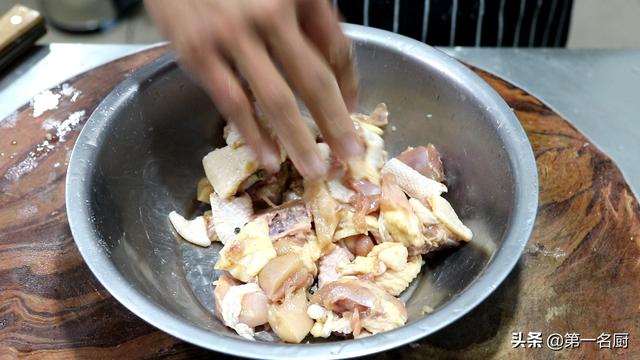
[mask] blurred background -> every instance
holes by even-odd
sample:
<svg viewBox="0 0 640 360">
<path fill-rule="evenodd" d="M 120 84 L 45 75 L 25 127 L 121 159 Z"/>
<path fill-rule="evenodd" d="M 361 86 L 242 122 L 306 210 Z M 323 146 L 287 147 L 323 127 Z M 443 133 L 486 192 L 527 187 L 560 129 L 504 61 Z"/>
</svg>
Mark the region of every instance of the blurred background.
<svg viewBox="0 0 640 360">
<path fill-rule="evenodd" d="M 0 13 L 4 13 L 17 3 L 36 9 L 44 15 L 48 23 L 48 32 L 37 43 L 61 42 L 66 43 L 111 43 L 146 44 L 161 41 L 162 37 L 158 32 L 139 0 L 24 0 L 20 1 L 0 0 Z M 573 0 L 567 15 L 566 41 L 562 41 L 568 48 L 640 48 L 640 0 Z M 544 9 L 559 9 L 565 0 L 485 0 L 488 8 L 494 3 L 495 8 L 521 5 L 528 1 L 535 10 L 536 5 Z M 462 9 L 470 0 L 457 0 L 455 7 Z M 377 2 L 387 3 L 392 9 L 394 0 L 381 0 Z M 423 4 L 424 0 L 401 0 Z M 431 0 L 431 6 L 443 1 Z M 478 7 L 476 0 L 473 6 Z M 554 15 L 558 17 L 559 10 Z M 453 45 L 467 45 L 457 43 Z M 341 0 L 336 2 L 353 0 Z"/>
</svg>

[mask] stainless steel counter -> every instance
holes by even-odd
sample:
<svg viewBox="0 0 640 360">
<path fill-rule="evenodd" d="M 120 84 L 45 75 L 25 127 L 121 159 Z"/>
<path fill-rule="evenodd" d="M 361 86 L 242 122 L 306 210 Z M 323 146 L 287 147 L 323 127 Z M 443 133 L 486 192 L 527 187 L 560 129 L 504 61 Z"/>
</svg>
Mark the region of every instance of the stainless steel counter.
<svg viewBox="0 0 640 360">
<path fill-rule="evenodd" d="M 442 48 L 445 52 L 463 61 L 495 74 L 530 92 L 567 119 L 616 161 L 637 196 L 640 192 L 640 50 L 598 50 Z M 35 49 L 26 59 L 0 76 L 0 119 L 4 119 L 36 94 L 88 69 L 146 47 L 141 45 L 106 45 L 53 44 Z"/>
<path fill-rule="evenodd" d="M 640 50 L 516 49 L 493 49 L 449 48 L 443 50 L 454 57 L 495 74 L 529 92 L 537 97 L 583 132 L 589 139 L 615 160 L 636 195 L 640 195 Z"/>
</svg>

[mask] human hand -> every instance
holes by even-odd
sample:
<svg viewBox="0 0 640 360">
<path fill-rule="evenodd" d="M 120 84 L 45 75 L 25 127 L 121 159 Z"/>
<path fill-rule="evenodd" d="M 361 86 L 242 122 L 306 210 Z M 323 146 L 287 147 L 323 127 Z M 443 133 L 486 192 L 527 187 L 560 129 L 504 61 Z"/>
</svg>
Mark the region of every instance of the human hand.
<svg viewBox="0 0 640 360">
<path fill-rule="evenodd" d="M 351 43 L 342 32 L 336 15 L 327 0 L 145 0 L 147 8 L 161 30 L 172 43 L 182 65 L 199 79 L 223 116 L 235 126 L 265 169 L 273 171 L 279 167 L 278 147 L 255 117 L 250 99 L 240 79 L 245 79 L 251 92 L 297 169 L 306 178 L 322 177 L 326 169 L 312 135 L 302 119 L 292 88 L 299 94 L 310 111 L 324 138 L 336 155 L 345 160 L 362 154 L 363 150 L 348 112 L 354 111 L 357 103 L 358 87 L 357 75 L 353 65 Z"/>
</svg>

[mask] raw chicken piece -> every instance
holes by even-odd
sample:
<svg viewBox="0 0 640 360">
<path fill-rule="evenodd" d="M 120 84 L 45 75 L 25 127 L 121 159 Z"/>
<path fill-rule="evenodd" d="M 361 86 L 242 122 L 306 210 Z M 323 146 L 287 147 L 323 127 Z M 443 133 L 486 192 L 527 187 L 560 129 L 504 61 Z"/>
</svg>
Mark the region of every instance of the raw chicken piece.
<svg viewBox="0 0 640 360">
<path fill-rule="evenodd" d="M 366 235 L 359 234 L 342 239 L 346 247 L 353 255 L 358 256 L 366 256 L 371 251 L 374 246 L 374 242 L 372 240 L 370 236 Z"/>
<path fill-rule="evenodd" d="M 401 301 L 376 287 L 378 292 L 379 300 L 378 305 L 371 309 L 368 315 L 360 320 L 360 324 L 361 328 L 366 330 L 368 333 L 373 334 L 389 331 L 402 326 L 406 323 L 408 317 L 406 309 L 404 305 Z"/>
<path fill-rule="evenodd" d="M 464 241 L 470 241 L 473 235 L 470 229 L 462 223 L 448 201 L 440 196 L 434 195 L 428 198 L 428 202 L 430 205 L 436 218 L 450 231 L 460 239 Z"/>
<path fill-rule="evenodd" d="M 384 103 L 379 103 L 369 115 L 369 123 L 376 126 L 380 127 L 388 125 L 388 117 L 389 113 L 387 105 Z"/>
<path fill-rule="evenodd" d="M 376 133 L 380 131 L 382 131 L 382 132 L 381 136 L 384 132 L 381 128 L 381 127 L 376 126 L 369 123 L 369 116 L 362 113 L 352 113 L 351 112 L 350 117 L 356 128 L 356 129 L 363 126 L 367 126 L 375 128 L 379 129 L 378 130 L 374 130 Z"/>
<path fill-rule="evenodd" d="M 419 201 L 413 198 L 409 198 L 409 202 L 414 212 L 421 222 L 426 225 L 430 225 L 439 224 L 438 220 L 435 216 L 432 211 Z"/>
<path fill-rule="evenodd" d="M 233 148 L 237 148 L 245 144 L 240 134 L 237 130 L 233 124 L 227 124 L 223 129 L 223 136 L 227 144 L 228 145 Z"/>
<path fill-rule="evenodd" d="M 382 193 L 380 203 L 380 217 L 378 222 L 381 237 L 386 241 L 399 242 L 407 247 L 416 246 L 421 246 L 424 241 L 421 235 L 421 229 L 419 221 L 412 209 L 405 195 L 395 181 L 395 177 L 390 174 L 384 174 L 382 184 Z"/>
<path fill-rule="evenodd" d="M 307 240 L 306 238 L 306 234 L 301 233 L 297 233 L 289 236 L 285 236 L 280 238 L 273 241 L 273 245 L 276 252 L 278 256 L 294 253 L 298 252 L 305 244 Z"/>
<path fill-rule="evenodd" d="M 365 115 L 360 113 L 355 113 L 351 115 L 353 120 L 378 127 L 385 127 L 388 123 L 388 116 L 389 114 L 388 109 L 385 103 L 379 103 L 369 115 Z"/>
<path fill-rule="evenodd" d="M 315 235 L 311 234 L 304 245 L 301 250 L 298 254 L 302 260 L 305 265 L 314 276 L 317 276 L 318 271 L 316 263 L 322 254 L 320 247 Z"/>
<path fill-rule="evenodd" d="M 429 144 L 425 147 L 422 146 L 414 148 L 410 147 L 399 155 L 398 159 L 426 177 L 438 182 L 443 182 L 446 180 L 440 154 L 433 144 Z"/>
<path fill-rule="evenodd" d="M 354 213 L 353 222 L 358 233 L 366 233 L 367 226 L 366 223 L 366 216 L 379 210 L 379 203 L 381 191 L 380 186 L 372 183 L 364 179 L 359 180 L 351 180 L 350 185 L 356 192 L 356 194 L 350 202 L 354 209 Z"/>
<path fill-rule="evenodd" d="M 384 142 L 382 138 L 374 132 L 364 127 L 358 127 L 357 129 L 360 137 L 364 143 L 365 147 L 365 153 L 363 158 L 354 158 L 347 161 L 350 179 L 359 180 L 365 179 L 374 184 L 378 185 L 380 178 L 380 170 L 386 161 L 387 155 L 386 151 L 384 149 Z"/>
<path fill-rule="evenodd" d="M 365 153 L 365 162 L 378 172 L 379 172 L 385 163 L 387 159 L 387 154 L 384 148 L 384 142 L 382 138 L 377 134 L 373 131 L 366 127 L 360 127 L 359 131 L 360 135 L 364 142 L 366 148 Z"/>
<path fill-rule="evenodd" d="M 379 205 L 380 195 L 372 195 L 368 196 L 358 192 L 354 201 L 354 209 L 353 222 L 356 230 L 360 233 L 366 233 L 367 229 L 366 216 L 379 210 Z"/>
<path fill-rule="evenodd" d="M 354 260 L 350 263 L 338 265 L 338 274 L 343 276 L 364 274 L 377 276 L 383 273 L 388 269 L 397 270 L 402 270 L 406 265 L 408 251 L 402 244 L 393 242 L 387 242 L 373 246 L 366 256 L 356 256 Z"/>
<path fill-rule="evenodd" d="M 338 273 L 340 277 L 350 275 L 366 275 L 377 276 L 385 272 L 387 269 L 386 265 L 378 259 L 374 257 L 362 256 L 357 256 L 352 263 L 343 264 L 338 267 Z"/>
<path fill-rule="evenodd" d="M 223 277 L 216 282 L 216 288 L 214 292 L 219 313 L 225 325 L 234 329 L 240 335 L 248 339 L 253 339 L 254 331 L 254 327 L 265 324 L 268 316 L 267 311 L 267 298 L 256 283 L 236 284 L 229 277 Z"/>
<path fill-rule="evenodd" d="M 243 297 L 241 302 L 242 306 L 242 310 L 239 317 L 239 321 L 253 328 L 266 324 L 268 321 L 268 315 L 267 311 L 268 307 L 268 297 L 262 292 L 254 292 L 247 294 Z"/>
<path fill-rule="evenodd" d="M 333 333 L 338 333 L 343 335 L 347 335 L 353 332 L 350 319 L 341 317 L 317 304 L 311 304 L 308 308 L 307 313 L 312 319 L 316 321 L 310 332 L 312 336 L 317 337 L 328 338 Z"/>
<path fill-rule="evenodd" d="M 414 211 L 421 223 L 422 235 L 425 241 L 422 246 L 409 248 L 409 255 L 425 254 L 432 251 L 442 250 L 459 245 L 459 241 L 457 239 L 436 217 L 433 212 L 418 200 L 411 198 L 409 201 Z"/>
<path fill-rule="evenodd" d="M 363 158 L 355 158 L 347 161 L 350 177 L 355 180 L 365 179 L 374 184 L 379 184 L 380 170 L 386 161 L 387 155 L 386 151 L 384 149 L 384 142 L 382 138 L 374 132 L 364 127 L 359 127 L 358 132 L 365 145 L 365 154 Z"/>
<path fill-rule="evenodd" d="M 345 238 L 355 235 L 362 234 L 366 234 L 366 229 L 357 229 L 354 219 L 354 209 L 348 206 L 344 206 L 337 212 L 337 216 L 339 220 L 336 230 L 333 237 L 333 241 L 338 241 Z"/>
<path fill-rule="evenodd" d="M 258 169 L 258 163 L 255 157 L 247 146 L 242 146 L 235 148 L 230 146 L 226 146 L 215 150 L 206 155 L 202 160 L 206 176 L 215 191 L 221 198 L 225 199 L 234 195 L 237 191 L 240 185 Z"/>
<path fill-rule="evenodd" d="M 373 247 L 367 256 L 368 257 L 377 259 L 386 265 L 387 268 L 394 271 L 399 271 L 405 268 L 407 261 L 408 253 L 406 248 L 402 244 L 396 243 L 383 243 Z"/>
<path fill-rule="evenodd" d="M 252 203 L 250 197 L 246 194 L 242 196 L 225 199 L 220 198 L 217 194 L 213 193 L 210 198 L 211 208 L 211 223 L 216 232 L 217 236 L 220 240 L 225 245 L 234 239 L 242 227 L 250 221 L 253 215 Z"/>
<path fill-rule="evenodd" d="M 293 202 L 286 203 L 278 207 L 271 209 L 265 214 L 269 220 L 269 235 L 273 241 L 274 240 L 299 232 L 305 233 L 311 231 L 311 215 L 302 201 L 295 201 Z"/>
<path fill-rule="evenodd" d="M 338 175 L 330 177 L 327 181 L 327 186 L 330 193 L 333 198 L 339 202 L 345 204 L 351 202 L 356 195 L 354 191 L 345 185 L 342 180 L 342 176 Z"/>
<path fill-rule="evenodd" d="M 381 192 L 380 186 L 365 180 L 351 180 L 350 185 L 356 192 L 365 196 L 371 196 L 369 197 L 380 196 Z"/>
<path fill-rule="evenodd" d="M 420 255 L 408 259 L 408 249 L 399 243 L 390 242 L 386 242 L 373 247 L 366 257 L 360 256 L 356 257 L 353 262 L 339 266 L 338 273 L 343 276 L 356 275 L 361 276 L 363 275 L 375 284 L 392 295 L 396 296 L 400 294 L 419 273 L 422 263 Z"/>
<path fill-rule="evenodd" d="M 273 248 L 279 256 L 290 254 L 297 254 L 302 248 L 306 242 L 306 240 L 303 234 L 297 234 L 290 236 L 286 236 L 274 241 L 273 244 Z"/>
<path fill-rule="evenodd" d="M 295 254 L 304 264 L 309 271 L 311 273 L 315 276 L 318 271 L 316 263 L 321 256 L 321 250 L 314 232 L 308 232 L 306 233 L 296 233 L 295 235 L 284 237 L 274 241 L 274 248 L 278 256 L 290 254 Z"/>
<path fill-rule="evenodd" d="M 362 310 L 372 309 L 380 299 L 376 296 L 383 292 L 381 289 L 372 290 L 373 286 L 369 282 L 360 280 L 356 277 L 343 277 L 330 282 L 319 288 L 313 295 L 310 301 L 338 314 L 351 311 L 355 309 Z M 390 295 L 386 294 L 387 298 Z"/>
<path fill-rule="evenodd" d="M 381 235 L 380 232 L 378 221 L 379 214 L 375 216 L 373 215 L 368 215 L 365 217 L 365 221 L 367 225 L 367 229 L 370 235 L 372 236 L 376 243 L 380 243 L 384 242 L 384 240 Z"/>
<path fill-rule="evenodd" d="M 217 280 L 213 282 L 214 287 L 214 295 L 216 315 L 222 320 L 222 302 L 224 297 L 230 288 L 237 285 L 241 285 L 241 282 L 226 274 L 222 274 Z"/>
<path fill-rule="evenodd" d="M 363 128 L 375 134 L 380 136 L 384 135 L 384 130 L 383 130 L 379 127 L 368 123 L 353 117 L 352 116 L 352 120 L 354 120 L 354 124 L 356 128 L 356 129 Z"/>
<path fill-rule="evenodd" d="M 339 205 L 330 195 L 324 182 L 319 180 L 305 181 L 304 192 L 303 198 L 306 205 L 312 214 L 316 233 L 320 247 L 323 252 L 328 251 L 332 243 L 333 235 L 338 224 L 337 210 Z"/>
<path fill-rule="evenodd" d="M 264 175 L 262 170 L 257 170 L 256 172 L 252 174 L 239 185 L 236 191 L 236 193 L 240 193 L 247 192 L 255 186 L 255 187 L 259 186 Z"/>
<path fill-rule="evenodd" d="M 259 273 L 266 264 L 273 258 L 277 256 L 268 233 L 268 225 L 266 217 L 260 216 L 250 222 L 241 229 L 236 238 L 231 241 L 226 243 L 219 253 L 219 257 L 214 269 L 229 271 L 232 276 L 244 282 L 248 282 Z"/>
<path fill-rule="evenodd" d="M 300 343 L 308 334 L 314 323 L 307 313 L 308 309 L 308 301 L 306 296 L 306 292 L 303 288 L 287 295 L 280 305 L 280 303 L 274 303 L 269 305 L 268 319 L 271 327 L 281 340 L 290 343 Z"/>
<path fill-rule="evenodd" d="M 379 184 L 380 179 L 380 175 L 373 165 L 369 163 L 364 159 L 353 158 L 353 159 L 348 160 L 349 173 L 352 178 L 358 180 L 365 179 L 375 184 Z"/>
<path fill-rule="evenodd" d="M 384 166 L 382 170 L 382 175 L 387 174 L 391 174 L 395 176 L 397 183 L 404 192 L 408 195 L 421 201 L 426 202 L 429 197 L 435 195 L 439 195 L 448 190 L 445 185 L 424 176 L 401 161 L 395 158 L 388 161 Z"/>
<path fill-rule="evenodd" d="M 216 241 L 220 241 L 215 230 L 215 228 L 212 220 L 211 211 L 209 210 L 210 211 L 206 211 L 203 215 L 204 220 L 205 220 L 207 235 L 212 242 Z"/>
<path fill-rule="evenodd" d="M 169 219 L 173 226 L 180 236 L 181 236 L 186 240 L 196 245 L 206 247 L 211 245 L 211 240 L 207 234 L 207 226 L 203 216 L 199 216 L 192 220 L 187 220 L 179 214 L 173 211 L 169 215 Z"/>
<path fill-rule="evenodd" d="M 329 145 L 323 142 L 320 142 L 316 144 L 319 152 L 321 160 L 327 164 L 325 165 L 330 165 L 331 161 L 331 151 Z"/>
<path fill-rule="evenodd" d="M 341 276 L 336 270 L 341 266 L 350 263 L 354 256 L 347 250 L 339 246 L 335 246 L 333 250 L 329 253 L 320 258 L 318 277 L 318 288 L 321 289 L 326 284 L 336 280 Z"/>
<path fill-rule="evenodd" d="M 407 320 L 407 313 L 404 304 L 371 282 L 361 280 L 355 277 L 344 277 L 325 285 L 312 296 L 311 302 L 339 315 L 352 315 L 357 311 L 359 315 L 357 326 L 373 334 L 390 330 L 404 325 Z"/>
<path fill-rule="evenodd" d="M 209 182 L 206 177 L 204 177 L 198 182 L 197 187 L 197 200 L 201 202 L 209 204 L 210 202 L 210 196 L 213 192 L 213 188 Z"/>
<path fill-rule="evenodd" d="M 419 274 L 423 263 L 422 257 L 418 255 L 408 257 L 407 261 L 402 269 L 396 270 L 390 268 L 380 275 L 374 278 L 373 282 L 388 293 L 394 296 L 400 295 Z"/>
<path fill-rule="evenodd" d="M 255 175 L 255 181 L 248 187 L 244 189 L 251 197 L 254 202 L 258 203 L 261 201 L 271 207 L 275 207 L 277 204 L 281 204 L 286 185 L 291 175 L 293 165 L 289 160 L 282 164 L 278 173 L 265 175 L 264 171 L 259 170 L 246 181 L 250 181 Z M 239 189 L 243 191 L 243 186 Z"/>
<path fill-rule="evenodd" d="M 250 292 L 244 295 L 241 300 L 237 300 L 242 304 L 242 309 L 238 317 L 239 322 L 243 323 L 252 328 L 265 324 L 267 321 L 267 306 L 268 300 L 265 294 L 260 290 L 255 292 Z M 243 284 L 226 274 L 224 274 L 212 284 L 215 285 L 214 294 L 216 310 L 216 315 L 223 321 L 223 300 L 230 288 Z M 224 312 L 229 313 L 229 309 L 224 309 Z"/>
<path fill-rule="evenodd" d="M 307 289 L 313 282 L 314 278 L 298 255 L 294 253 L 291 253 L 273 258 L 263 267 L 258 276 L 258 283 L 268 297 L 272 302 L 282 300 L 286 294 L 299 289 Z"/>
</svg>

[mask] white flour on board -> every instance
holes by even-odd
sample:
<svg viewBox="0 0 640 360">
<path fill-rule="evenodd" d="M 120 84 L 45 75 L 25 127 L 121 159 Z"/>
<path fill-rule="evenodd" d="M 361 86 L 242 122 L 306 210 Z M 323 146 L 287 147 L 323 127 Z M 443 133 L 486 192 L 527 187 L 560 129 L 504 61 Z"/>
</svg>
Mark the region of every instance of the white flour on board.
<svg viewBox="0 0 640 360">
<path fill-rule="evenodd" d="M 85 114 L 85 110 L 80 110 L 70 114 L 66 119 L 56 126 L 56 134 L 60 141 L 64 141 L 64 137 L 78 125 L 83 119 Z"/>
<path fill-rule="evenodd" d="M 37 167 L 37 162 L 33 158 L 29 156 L 21 162 L 14 166 L 8 169 L 4 176 L 7 179 L 12 182 L 14 182 L 21 178 L 23 175 L 28 173 Z"/>
<path fill-rule="evenodd" d="M 46 90 L 33 97 L 31 104 L 33 108 L 33 117 L 38 117 L 48 110 L 52 110 L 57 108 L 61 95 L 53 92 L 49 90 Z"/>
<path fill-rule="evenodd" d="M 60 94 L 66 97 L 70 97 L 71 102 L 75 102 L 78 96 L 82 93 L 81 91 L 76 89 L 72 86 L 71 86 L 66 83 L 62 85 L 62 90 L 61 88 Z"/>
<path fill-rule="evenodd" d="M 56 109 L 57 108 L 61 98 L 69 98 L 73 103 L 81 95 L 80 91 L 67 84 L 63 84 L 57 93 L 50 90 L 46 90 L 36 95 L 30 103 L 33 111 L 33 117 L 39 117 L 47 111 Z M 4 173 L 4 177 L 13 183 L 32 171 L 38 166 L 37 159 L 51 150 L 55 148 L 55 144 L 50 142 L 53 138 L 53 134 L 47 133 L 44 141 L 36 146 L 35 151 L 31 151 L 26 158 L 19 163 L 11 167 Z M 75 128 L 85 117 L 86 110 L 80 110 L 69 114 L 65 120 L 61 121 L 52 118 L 48 118 L 42 122 L 41 128 L 48 131 L 54 131 L 58 141 L 65 142 L 65 136 Z M 0 127 L 5 128 L 9 128 L 14 127 L 17 119 L 17 111 L 11 114 L 0 123 Z M 60 167 L 60 162 L 54 164 L 54 168 Z M 66 165 L 70 154 L 68 150 Z M 9 157 L 13 160 L 15 153 Z"/>
<path fill-rule="evenodd" d="M 11 113 L 5 118 L 6 119 L 0 120 L 0 128 L 11 128 L 15 127 L 16 122 L 17 118 L 17 112 L 15 111 Z"/>
<path fill-rule="evenodd" d="M 62 97 L 69 98 L 71 102 L 75 102 L 82 93 L 81 91 L 66 83 L 61 85 L 59 92 L 57 93 L 51 90 L 45 90 L 38 94 L 32 99 L 31 104 L 33 111 L 33 117 L 38 117 L 47 111 L 56 109 Z"/>
<path fill-rule="evenodd" d="M 68 134 L 72 130 L 84 119 L 85 110 L 80 110 L 70 114 L 64 121 L 61 121 L 51 118 L 44 120 L 41 126 L 45 130 L 49 131 L 51 130 L 55 130 L 55 134 L 59 139 L 59 141 L 64 141 L 64 136 Z"/>
<path fill-rule="evenodd" d="M 38 207 L 34 205 L 29 205 L 27 206 L 22 208 L 18 210 L 18 214 L 20 218 L 28 218 L 34 215 L 38 212 Z"/>
<path fill-rule="evenodd" d="M 41 126 L 42 128 L 43 129 L 48 131 L 49 130 L 55 129 L 56 127 L 60 125 L 61 122 L 53 118 L 47 118 L 47 119 L 43 121 Z"/>
</svg>

